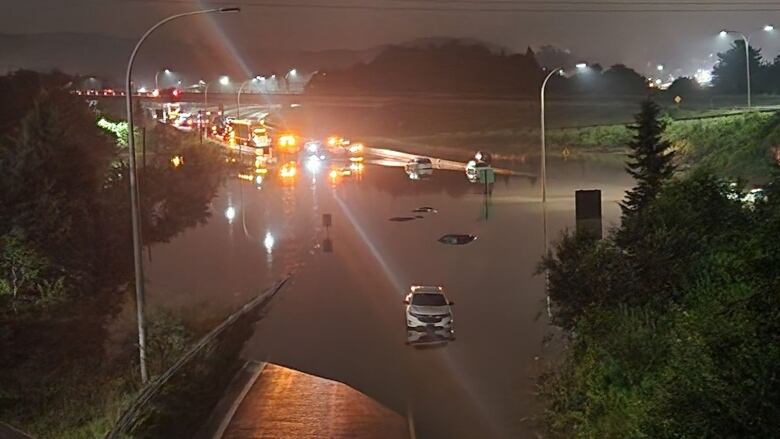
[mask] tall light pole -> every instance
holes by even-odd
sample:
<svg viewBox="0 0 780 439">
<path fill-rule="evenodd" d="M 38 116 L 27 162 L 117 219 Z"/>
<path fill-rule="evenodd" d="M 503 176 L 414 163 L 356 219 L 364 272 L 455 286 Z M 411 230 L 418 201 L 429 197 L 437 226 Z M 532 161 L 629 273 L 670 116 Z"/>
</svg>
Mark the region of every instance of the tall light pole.
<svg viewBox="0 0 780 439">
<path fill-rule="evenodd" d="M 225 7 L 187 12 L 170 16 L 160 21 L 146 31 L 135 45 L 128 62 L 126 73 L 126 105 L 128 128 L 129 175 L 131 206 L 132 232 L 134 260 L 135 284 L 138 332 L 140 373 L 142 382 L 146 383 L 148 379 L 148 373 L 146 367 L 146 340 L 144 307 L 145 309 L 145 297 L 140 219 L 139 194 L 138 188 L 134 138 L 134 127 L 132 97 L 132 70 L 136 55 L 144 41 L 156 30 L 163 25 L 171 21 L 188 16 L 211 13 L 239 12 L 241 8 Z"/>
<path fill-rule="evenodd" d="M 207 110 L 208 102 L 207 98 L 208 96 L 208 89 L 211 83 L 211 82 L 205 84 L 204 97 L 204 110 Z M 219 79 L 220 84 L 224 86 L 225 85 L 229 84 L 230 81 L 228 76 L 221 76 Z"/>
<path fill-rule="evenodd" d="M 165 68 L 165 69 L 161 71 L 159 69 L 155 74 L 155 89 L 158 90 L 159 90 L 158 80 L 158 76 L 161 72 L 166 74 L 166 75 L 171 73 L 171 71 L 167 68 Z"/>
<path fill-rule="evenodd" d="M 545 94 L 547 83 L 555 74 L 564 72 L 563 68 L 559 67 L 550 71 L 542 82 L 540 94 L 540 119 L 541 141 L 541 170 L 540 174 L 541 184 L 541 193 L 543 213 L 543 226 L 544 254 L 546 258 L 548 251 L 547 226 L 546 203 L 546 129 L 545 106 Z M 551 301 L 549 295 L 549 271 L 545 269 L 545 291 L 547 295 L 547 312 L 549 317 L 551 317 Z M 579 70 L 583 70 L 587 68 L 587 64 L 583 63 L 578 63 L 575 67 Z"/>
<path fill-rule="evenodd" d="M 542 202 L 546 204 L 546 139 L 545 132 L 546 130 L 545 125 L 546 121 L 545 114 L 545 96 L 546 86 L 551 77 L 558 73 L 563 71 L 562 68 L 555 68 L 546 76 L 541 86 L 540 101 L 540 118 L 541 140 L 541 170 L 540 174 L 541 182 L 541 190 Z M 547 249 L 545 247 L 545 255 Z"/>
<path fill-rule="evenodd" d="M 297 77 L 297 69 L 293 68 L 284 76 L 287 90 L 288 94 L 290 91 L 290 79 L 288 78 L 293 78 L 293 79 Z"/>
<path fill-rule="evenodd" d="M 752 108 L 751 80 L 750 61 L 750 35 L 739 31 L 724 29 L 719 34 L 721 38 L 724 38 L 730 34 L 739 36 L 743 40 L 745 48 L 746 73 L 747 87 L 747 104 L 749 109 Z M 774 31 L 774 25 L 765 25 L 762 31 L 770 32 Z"/>
<path fill-rule="evenodd" d="M 240 98 L 243 88 L 248 84 L 252 82 L 256 82 L 260 80 L 261 76 L 260 77 L 259 75 L 252 78 L 243 82 L 239 88 L 237 94 L 237 109 L 236 118 L 240 120 Z"/>
</svg>

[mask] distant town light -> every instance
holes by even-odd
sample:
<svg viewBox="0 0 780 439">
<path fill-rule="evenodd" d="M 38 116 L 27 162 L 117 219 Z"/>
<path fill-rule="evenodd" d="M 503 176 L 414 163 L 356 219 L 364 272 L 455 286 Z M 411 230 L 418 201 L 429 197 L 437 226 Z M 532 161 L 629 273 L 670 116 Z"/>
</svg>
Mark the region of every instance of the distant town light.
<svg viewBox="0 0 780 439">
<path fill-rule="evenodd" d="M 147 93 L 147 89 L 143 86 L 138 89 L 139 94 L 140 93 Z"/>
<path fill-rule="evenodd" d="M 660 64 L 657 66 L 657 70 L 659 71 L 663 71 L 664 69 L 664 65 Z"/>
</svg>

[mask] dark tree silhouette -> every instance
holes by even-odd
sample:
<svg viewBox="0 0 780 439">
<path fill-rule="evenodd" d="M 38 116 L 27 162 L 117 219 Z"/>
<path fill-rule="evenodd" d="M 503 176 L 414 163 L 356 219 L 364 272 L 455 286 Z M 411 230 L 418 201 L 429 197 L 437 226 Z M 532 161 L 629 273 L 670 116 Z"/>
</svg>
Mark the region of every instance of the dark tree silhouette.
<svg viewBox="0 0 780 439">
<path fill-rule="evenodd" d="M 682 98 L 688 98 L 693 96 L 698 93 L 702 92 L 702 88 L 694 79 L 687 77 L 679 77 L 673 81 L 667 90 L 667 94 L 673 99 L 674 97 L 679 96 Z"/>
<path fill-rule="evenodd" d="M 743 40 L 736 40 L 728 51 L 722 53 L 718 53 L 718 61 L 713 70 L 713 78 L 712 82 L 714 90 L 719 93 L 728 94 L 741 94 L 746 93 L 746 65 L 745 46 Z M 751 75 L 752 76 L 751 85 L 754 92 L 761 92 L 766 91 L 765 80 L 764 81 L 766 67 L 763 63 L 763 59 L 760 50 L 752 47 L 749 48 Z"/>
<path fill-rule="evenodd" d="M 647 89 L 647 79 L 632 69 L 622 64 L 616 64 L 603 72 L 601 81 L 605 92 L 609 94 L 629 94 L 633 95 L 646 93 Z"/>
<path fill-rule="evenodd" d="M 636 123 L 630 127 L 635 133 L 632 141 L 629 145 L 631 151 L 628 156 L 630 160 L 627 164 L 627 172 L 635 178 L 637 185 L 626 193 L 626 200 L 620 204 L 624 219 L 629 219 L 634 216 L 650 203 L 656 196 L 665 182 L 673 175 L 675 168 L 673 163 L 674 154 L 668 141 L 661 139 L 666 125 L 659 119 L 660 108 L 656 103 L 649 99 L 642 102 L 640 111 L 635 117 Z"/>
</svg>

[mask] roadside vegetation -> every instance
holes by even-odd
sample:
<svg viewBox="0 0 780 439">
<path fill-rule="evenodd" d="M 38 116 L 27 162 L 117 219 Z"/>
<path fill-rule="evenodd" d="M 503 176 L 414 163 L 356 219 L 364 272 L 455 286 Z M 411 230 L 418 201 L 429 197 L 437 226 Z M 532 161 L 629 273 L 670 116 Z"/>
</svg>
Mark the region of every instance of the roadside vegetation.
<svg viewBox="0 0 780 439">
<path fill-rule="evenodd" d="M 91 438 L 103 435 L 121 407 L 139 387 L 134 336 L 108 328 L 128 304 L 132 270 L 126 154 L 121 126 L 90 110 L 84 101 L 66 92 L 70 77 L 21 71 L 0 78 L 0 93 L 4 103 L 0 112 L 0 251 L 0 420 L 42 438 Z M 168 241 L 186 228 L 205 222 L 210 214 L 208 206 L 221 183 L 225 161 L 220 151 L 198 145 L 197 138 L 184 136 L 165 127 L 147 127 L 147 161 L 139 172 L 145 245 Z M 161 374 L 199 329 L 162 311 L 150 317 L 150 363 L 153 374 Z M 183 157 L 184 164 L 176 167 L 170 160 L 175 156 Z"/>
<path fill-rule="evenodd" d="M 585 232 L 566 232 L 540 266 L 540 271 L 548 270 L 554 323 L 564 329 L 567 341 L 562 360 L 540 383 L 547 403 L 546 422 L 551 437 L 572 438 L 722 438 L 763 438 L 780 436 L 780 297 L 777 292 L 780 287 L 780 172 L 771 167 L 766 195 L 750 202 L 741 186 L 703 166 L 687 173 L 675 172 L 675 156 L 683 151 L 668 139 L 677 136 L 718 136 L 699 125 L 680 127 L 666 126 L 653 103 L 644 103 L 630 134 L 629 170 L 637 183 L 625 196 L 621 225 L 601 241 Z M 749 130 L 767 140 L 775 133 L 775 116 L 750 114 L 733 121 L 735 127 Z"/>
</svg>

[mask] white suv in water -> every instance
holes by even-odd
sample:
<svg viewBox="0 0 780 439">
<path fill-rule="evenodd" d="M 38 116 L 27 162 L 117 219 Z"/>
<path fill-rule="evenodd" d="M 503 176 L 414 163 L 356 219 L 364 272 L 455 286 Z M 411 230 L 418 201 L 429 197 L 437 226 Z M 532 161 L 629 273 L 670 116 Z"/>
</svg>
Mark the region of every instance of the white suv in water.
<svg viewBox="0 0 780 439">
<path fill-rule="evenodd" d="M 423 329 L 430 328 L 446 328 L 451 329 L 453 322 L 453 317 L 451 307 L 454 303 L 448 300 L 445 295 L 441 286 L 410 286 L 410 292 L 404 300 L 406 307 L 406 324 L 407 328 Z"/>
</svg>

